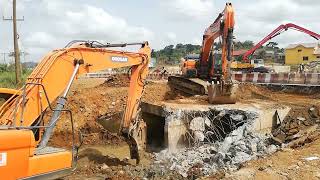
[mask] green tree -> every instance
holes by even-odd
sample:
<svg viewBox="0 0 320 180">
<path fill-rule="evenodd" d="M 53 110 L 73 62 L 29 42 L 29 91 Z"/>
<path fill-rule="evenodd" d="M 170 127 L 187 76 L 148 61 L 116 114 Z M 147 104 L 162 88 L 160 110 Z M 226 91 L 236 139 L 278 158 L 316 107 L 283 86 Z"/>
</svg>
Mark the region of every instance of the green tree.
<svg viewBox="0 0 320 180">
<path fill-rule="evenodd" d="M 257 58 L 262 59 L 264 59 L 266 54 L 266 51 L 264 50 L 260 50 L 257 54 Z"/>
<path fill-rule="evenodd" d="M 239 41 L 235 41 L 234 44 L 234 48 L 235 50 L 246 49 L 251 49 L 254 45 L 253 41 L 252 41 L 247 40 L 243 42 Z"/>
<path fill-rule="evenodd" d="M 152 53 L 152 57 L 153 57 L 157 58 L 157 62 L 161 64 L 177 64 L 181 61 L 179 60 L 184 57 L 188 54 L 196 53 L 196 54 L 200 52 L 201 46 L 197 45 L 187 44 L 185 44 L 180 43 L 175 46 L 173 45 L 169 45 L 160 50 L 156 51 L 155 49 Z"/>
<path fill-rule="evenodd" d="M 278 43 L 276 42 L 269 42 L 266 46 L 267 48 L 274 51 L 275 52 L 279 51 L 281 49 L 278 47 Z"/>
</svg>

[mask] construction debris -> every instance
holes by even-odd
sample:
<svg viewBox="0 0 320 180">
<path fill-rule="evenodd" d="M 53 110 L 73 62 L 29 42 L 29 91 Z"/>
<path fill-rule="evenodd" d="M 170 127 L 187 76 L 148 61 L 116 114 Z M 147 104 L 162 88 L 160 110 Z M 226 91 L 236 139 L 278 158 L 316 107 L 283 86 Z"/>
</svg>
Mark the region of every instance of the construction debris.
<svg viewBox="0 0 320 180">
<path fill-rule="evenodd" d="M 208 112 L 199 114 L 198 117 L 192 118 L 189 124 L 190 135 L 194 137 L 193 145 L 189 148 L 182 149 L 172 153 L 167 150 L 164 150 L 159 153 L 155 154 L 156 164 L 159 165 L 155 168 L 161 168 L 163 172 L 170 171 L 176 171 L 184 177 L 193 177 L 197 174 L 203 176 L 209 175 L 220 170 L 236 170 L 246 161 L 268 154 L 275 152 L 278 148 L 278 146 L 268 144 L 268 136 L 258 134 L 253 132 L 252 124 L 256 118 L 256 114 L 252 112 L 225 110 L 218 111 L 213 109 Z"/>
<path fill-rule="evenodd" d="M 309 157 L 303 158 L 303 160 L 310 161 L 316 160 L 320 159 L 319 157 L 315 156 L 311 156 Z"/>
<path fill-rule="evenodd" d="M 130 76 L 126 74 L 117 74 L 113 75 L 107 78 L 107 79 L 103 85 L 107 86 L 108 87 L 125 87 L 129 86 L 130 80 Z"/>
<path fill-rule="evenodd" d="M 185 138 L 190 140 L 189 147 L 170 154 L 167 150 L 156 153 L 152 159 L 153 154 L 147 154 L 144 160 L 151 163 L 143 163 L 137 166 L 124 163 L 127 156 L 126 145 L 121 146 L 121 139 L 109 132 L 103 132 L 96 120 L 102 118 L 110 118 L 115 121 L 120 121 L 128 89 L 124 86 L 114 88 L 116 80 L 98 84 L 91 79 L 80 79 L 81 83 L 71 93 L 69 107 L 74 113 L 76 127 L 81 130 L 84 136 L 84 145 L 95 145 L 93 146 L 83 146 L 85 151 L 81 152 L 77 171 L 68 179 L 79 179 L 95 177 L 111 179 L 166 179 L 162 177 L 171 177 L 171 179 L 187 179 L 182 176 L 194 179 L 209 175 L 217 176 L 215 172 L 222 173 L 221 177 L 234 175 L 238 177 L 236 173 L 232 171 L 256 161 L 264 163 L 256 163 L 257 169 L 261 167 L 258 173 L 273 171 L 287 173 L 287 171 L 276 166 L 281 162 L 287 167 L 296 166 L 296 162 L 285 162 L 288 155 L 301 161 L 301 157 L 319 157 L 316 152 L 306 152 L 302 155 L 296 155 L 301 149 L 294 149 L 281 147 L 282 142 L 270 145 L 269 136 L 253 133 L 250 128 L 254 117 L 254 113 L 239 111 L 220 110 L 214 109 L 200 113 L 196 111 L 192 112 L 180 112 L 179 116 L 171 116 L 171 120 L 178 118 L 187 121 L 188 131 Z M 264 87 L 244 84 L 241 87 L 241 102 L 268 100 L 278 102 L 289 106 L 293 109 L 289 116 L 298 120 L 302 124 L 311 124 L 305 128 L 310 128 L 317 124 L 318 113 L 317 109 L 318 105 L 314 96 L 298 95 L 271 91 Z M 155 82 L 149 82 L 146 87 L 143 101 L 156 104 L 162 101 L 180 103 L 182 107 L 186 102 L 193 103 L 205 104 L 206 100 L 201 97 L 186 97 L 173 93 L 166 84 Z M 71 134 L 61 132 L 67 130 L 67 117 L 63 116 L 57 127 L 57 131 L 53 141 L 55 145 L 63 146 L 72 140 L 65 138 Z M 281 159 L 274 164 L 267 164 L 271 158 L 278 160 L 278 154 L 260 158 L 281 148 Z M 310 137 L 316 135 L 310 133 L 306 142 L 310 142 Z M 256 172 L 250 170 L 252 177 Z M 109 144 L 119 144 L 114 147 Z M 310 108 L 313 103 L 317 106 Z M 310 162 L 317 163 L 318 159 Z M 289 173 L 290 178 L 299 176 L 293 176 Z M 298 166 L 302 169 L 308 167 Z M 292 172 L 297 172 L 293 167 Z M 111 110 L 109 106 L 115 106 Z M 315 123 L 311 122 L 312 117 Z M 287 121 L 283 120 L 281 124 Z M 313 168 L 319 167 L 314 165 Z"/>
<path fill-rule="evenodd" d="M 319 114 L 319 110 L 314 106 L 311 107 L 306 109 L 307 108 L 299 109 L 301 110 L 294 109 L 291 111 L 291 115 L 287 116 L 281 123 L 281 121 L 276 125 L 272 131 L 273 138 L 272 136 L 272 138 L 275 143 L 289 147 L 296 147 L 300 145 L 298 144 L 304 144 L 305 141 L 308 140 L 309 136 L 313 133 L 317 131 L 318 127 L 320 127 L 316 124 L 320 122 Z M 305 112 L 303 113 L 298 113 L 298 114 L 294 112 Z"/>
</svg>

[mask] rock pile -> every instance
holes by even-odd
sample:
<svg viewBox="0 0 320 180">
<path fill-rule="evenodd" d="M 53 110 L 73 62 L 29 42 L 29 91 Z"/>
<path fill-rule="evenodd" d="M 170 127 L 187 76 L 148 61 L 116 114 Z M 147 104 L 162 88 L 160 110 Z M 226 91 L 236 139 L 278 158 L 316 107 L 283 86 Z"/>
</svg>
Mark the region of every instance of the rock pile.
<svg viewBox="0 0 320 180">
<path fill-rule="evenodd" d="M 239 168 L 241 164 L 247 161 L 276 151 L 278 147 L 274 145 L 268 145 L 268 136 L 255 133 L 253 133 L 252 124 L 256 117 L 254 113 L 240 111 L 223 110 L 219 112 L 215 112 L 215 116 L 200 117 L 196 117 L 191 120 L 189 124 L 189 128 L 193 133 L 196 141 L 202 141 L 202 143 L 196 143 L 197 145 L 190 148 L 182 149 L 174 153 L 170 153 L 167 149 L 155 154 L 155 164 L 159 164 L 157 168 L 162 168 L 162 171 L 175 171 L 184 177 L 194 177 L 198 175 L 201 176 L 209 175 L 223 169 L 230 170 L 235 170 Z M 214 125 L 219 129 L 224 128 L 222 127 L 217 127 L 217 120 L 225 129 L 231 129 L 231 132 L 221 131 L 220 132 L 229 133 L 224 135 L 220 133 L 220 137 L 225 137 L 221 140 L 219 139 L 215 141 L 206 141 L 213 138 L 211 134 L 207 132 L 217 131 L 215 137 L 219 136 L 219 132 L 211 127 Z M 226 118 L 233 122 L 229 128 L 227 124 L 222 124 Z M 241 121 L 245 121 L 245 123 L 239 126 L 235 126 Z"/>
<path fill-rule="evenodd" d="M 320 118 L 319 111 L 318 107 L 314 106 L 311 107 L 298 109 L 292 109 L 289 113 L 289 115 L 281 122 L 278 118 L 277 123 L 279 124 L 275 124 L 272 131 L 273 139 L 274 141 L 280 145 L 282 144 L 291 147 L 292 145 L 295 146 L 296 142 L 299 144 L 304 143 L 304 141 L 308 139 L 308 136 L 318 129 L 318 125 L 320 122 Z"/>
</svg>

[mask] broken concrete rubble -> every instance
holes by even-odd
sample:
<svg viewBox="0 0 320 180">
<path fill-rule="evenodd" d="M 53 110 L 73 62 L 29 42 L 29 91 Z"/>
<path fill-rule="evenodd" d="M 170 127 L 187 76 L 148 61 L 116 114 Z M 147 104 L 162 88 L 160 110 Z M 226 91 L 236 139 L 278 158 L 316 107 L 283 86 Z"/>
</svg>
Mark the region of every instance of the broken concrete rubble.
<svg viewBox="0 0 320 180">
<path fill-rule="evenodd" d="M 277 118 L 281 120 L 286 116 L 290 109 L 289 107 L 277 104 L 273 102 L 265 101 L 261 101 L 253 103 L 240 103 L 228 105 L 208 105 L 190 104 L 186 105 L 173 102 L 158 104 L 142 103 L 142 112 L 146 114 L 150 114 L 161 117 L 156 120 L 160 119 L 163 123 L 164 127 L 163 144 L 162 148 L 168 148 L 172 153 L 182 147 L 186 147 L 190 146 L 190 142 L 197 144 L 197 143 L 201 144 L 205 141 L 222 141 L 228 133 L 229 133 L 237 127 L 242 125 L 246 120 L 246 115 L 242 113 L 236 113 L 239 111 L 254 112 L 257 116 L 252 126 L 256 132 L 260 132 L 269 133 L 273 124 L 272 121 L 277 113 Z M 216 119 L 212 122 L 220 124 L 211 124 L 207 119 Z M 220 123 L 225 125 L 226 128 L 218 128 L 221 127 Z M 201 131 L 204 127 L 208 127 L 206 131 Z"/>
<path fill-rule="evenodd" d="M 272 140 L 277 144 L 289 147 L 294 147 L 304 143 L 304 141 L 308 140 L 309 135 L 310 135 L 316 131 L 317 131 L 318 127 L 319 115 L 319 111 L 317 107 L 313 106 L 309 108 L 297 109 L 292 109 L 291 115 L 286 117 L 283 121 L 279 121 L 273 129 L 272 132 L 272 136 L 273 134 Z M 305 113 L 300 113 L 303 112 Z"/>
<path fill-rule="evenodd" d="M 175 171 L 184 177 L 190 176 L 190 170 L 196 166 L 200 170 L 202 175 L 209 175 L 223 169 L 234 170 L 238 169 L 241 164 L 247 161 L 276 151 L 278 147 L 267 143 L 268 136 L 260 134 L 254 133 L 252 125 L 258 116 L 253 112 L 237 110 L 223 110 L 219 111 L 211 109 L 206 112 L 188 112 L 188 116 L 193 116 L 189 122 L 187 129 L 189 136 L 193 136 L 193 141 L 188 141 L 194 144 L 188 148 L 181 149 L 175 152 L 171 152 L 167 149 L 155 154 L 156 164 L 155 162 L 155 167 L 162 168 L 162 171 Z M 179 115 L 185 118 L 182 114 L 186 115 L 186 112 L 180 112 Z M 171 120 L 177 119 L 176 117 Z"/>
</svg>

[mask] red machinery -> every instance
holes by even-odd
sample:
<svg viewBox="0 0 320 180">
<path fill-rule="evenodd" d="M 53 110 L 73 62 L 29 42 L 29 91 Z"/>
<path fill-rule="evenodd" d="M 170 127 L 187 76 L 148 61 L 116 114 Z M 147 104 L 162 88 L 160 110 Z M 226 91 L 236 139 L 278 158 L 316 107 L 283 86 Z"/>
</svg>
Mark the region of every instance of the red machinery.
<svg viewBox="0 0 320 180">
<path fill-rule="evenodd" d="M 283 24 L 279 26 L 273 31 L 258 43 L 252 48 L 246 52 L 243 56 L 243 62 L 248 62 L 248 57 L 251 55 L 259 48 L 265 43 L 271 39 L 279 35 L 283 32 L 289 30 L 287 29 L 292 29 L 298 31 L 308 34 L 312 37 L 318 40 L 320 39 L 320 35 L 316 33 L 302 27 L 291 23 L 287 23 L 289 24 Z"/>
</svg>

